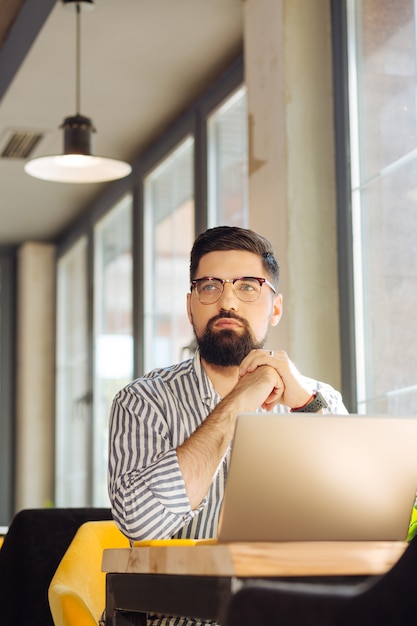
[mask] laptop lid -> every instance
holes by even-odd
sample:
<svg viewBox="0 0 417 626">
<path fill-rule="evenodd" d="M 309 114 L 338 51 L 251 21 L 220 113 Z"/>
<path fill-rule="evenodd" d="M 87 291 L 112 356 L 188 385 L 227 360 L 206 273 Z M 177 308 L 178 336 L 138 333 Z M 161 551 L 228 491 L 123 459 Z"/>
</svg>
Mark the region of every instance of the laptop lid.
<svg viewBox="0 0 417 626">
<path fill-rule="evenodd" d="M 267 414 L 245 414 L 238 417 L 219 526 L 219 541 L 348 541 L 405 540 L 417 489 L 417 419 L 413 417 L 361 416 L 335 416 L 304 414 L 275 415 Z"/>
</svg>

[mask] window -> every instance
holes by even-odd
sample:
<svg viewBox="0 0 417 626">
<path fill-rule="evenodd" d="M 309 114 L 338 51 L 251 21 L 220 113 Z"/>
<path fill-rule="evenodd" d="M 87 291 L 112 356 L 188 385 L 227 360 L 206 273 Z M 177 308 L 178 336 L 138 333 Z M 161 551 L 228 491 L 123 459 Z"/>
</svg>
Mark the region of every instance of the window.
<svg viewBox="0 0 417 626">
<path fill-rule="evenodd" d="M 348 95 L 351 163 L 349 185 L 352 211 L 353 271 L 357 400 L 358 411 L 365 413 L 417 413 L 417 318 L 415 312 L 417 288 L 417 113 L 416 86 L 416 10 L 414 0 L 346 0 L 349 94 Z"/>
<path fill-rule="evenodd" d="M 107 486 L 108 433 L 108 421 L 111 404 L 116 392 L 133 379 L 133 353 L 132 286 L 132 198 L 130 194 L 124 198 L 96 224 L 94 231 L 94 248 L 95 252 L 94 273 L 94 346 L 93 443 L 93 505 L 104 506 L 108 505 Z"/>
<path fill-rule="evenodd" d="M 88 506 L 91 501 L 91 438 L 92 434 L 91 403 L 92 394 L 89 384 L 88 370 L 87 275 L 87 237 L 83 237 L 58 261 L 57 276 L 57 326 L 56 375 L 57 379 L 56 408 L 56 490 L 55 497 L 57 506 Z"/>
<path fill-rule="evenodd" d="M 144 332 L 145 342 L 145 371 L 161 366 L 166 366 L 188 355 L 188 347 L 192 340 L 192 332 L 186 313 L 186 294 L 189 290 L 189 254 L 194 238 L 193 141 L 189 136 L 149 174 L 145 177 L 145 222 L 144 226 L 145 292 Z"/>
<path fill-rule="evenodd" d="M 212 226 L 223 224 L 246 226 L 248 221 L 247 162 L 247 123 L 246 90 L 241 84 L 219 102 L 205 118 L 207 141 L 207 216 L 194 215 L 194 153 L 203 146 L 196 144 L 193 138 L 187 137 L 146 175 L 144 181 L 144 299 L 145 305 L 144 328 L 144 371 L 168 365 L 188 357 L 193 353 L 195 347 L 192 330 L 186 314 L 186 294 L 189 290 L 189 255 L 195 236 L 195 218 L 201 224 Z"/>
<path fill-rule="evenodd" d="M 248 165 L 247 106 L 246 89 L 244 85 L 234 93 L 216 110 L 210 115 L 207 122 L 208 130 L 208 220 L 210 227 L 223 224 L 246 227 L 248 223 L 248 176 L 247 171 Z"/>
</svg>

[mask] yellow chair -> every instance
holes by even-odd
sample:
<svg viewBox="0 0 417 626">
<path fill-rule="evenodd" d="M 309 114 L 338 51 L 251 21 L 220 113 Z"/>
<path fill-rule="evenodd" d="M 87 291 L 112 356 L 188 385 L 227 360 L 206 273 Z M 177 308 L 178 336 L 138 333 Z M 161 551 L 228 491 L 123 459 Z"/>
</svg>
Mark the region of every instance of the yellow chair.
<svg viewBox="0 0 417 626">
<path fill-rule="evenodd" d="M 5 537 L 6 534 L 8 530 L 8 528 L 4 526 L 0 526 L 0 548 L 2 547 Z"/>
<path fill-rule="evenodd" d="M 55 626 L 97 626 L 105 606 L 105 574 L 101 572 L 103 550 L 107 548 L 129 548 L 129 541 L 119 530 L 113 521 L 95 521 L 84 523 L 78 530 L 60 563 L 49 585 L 48 596 L 50 608 Z"/>
</svg>

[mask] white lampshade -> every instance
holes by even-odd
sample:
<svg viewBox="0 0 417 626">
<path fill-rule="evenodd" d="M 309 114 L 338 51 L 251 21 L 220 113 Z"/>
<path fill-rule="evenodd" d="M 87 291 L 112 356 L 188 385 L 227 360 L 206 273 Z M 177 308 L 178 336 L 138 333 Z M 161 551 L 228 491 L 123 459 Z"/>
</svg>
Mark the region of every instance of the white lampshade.
<svg viewBox="0 0 417 626">
<path fill-rule="evenodd" d="M 40 179 L 49 181 L 73 183 L 88 183 L 109 181 L 122 178 L 129 175 L 132 168 L 128 163 L 112 159 L 97 156 L 73 154 L 60 155 L 40 157 L 29 161 L 25 164 L 24 168 L 27 174 Z"/>
<path fill-rule="evenodd" d="M 125 177 L 130 174 L 132 168 L 128 163 L 103 157 L 91 155 L 92 132 L 95 130 L 90 119 L 78 114 L 64 120 L 62 127 L 64 131 L 64 153 L 60 155 L 45 156 L 30 160 L 23 166 L 26 173 L 40 179 L 49 181 L 73 183 L 88 183 L 109 181 Z"/>
</svg>

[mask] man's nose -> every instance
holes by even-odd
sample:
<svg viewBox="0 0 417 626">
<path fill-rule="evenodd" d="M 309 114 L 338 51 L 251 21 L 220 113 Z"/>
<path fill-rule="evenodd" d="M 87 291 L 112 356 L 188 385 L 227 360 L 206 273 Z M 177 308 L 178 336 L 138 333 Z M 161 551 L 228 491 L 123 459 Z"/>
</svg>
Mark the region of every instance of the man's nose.
<svg viewBox="0 0 417 626">
<path fill-rule="evenodd" d="M 222 310 L 237 310 L 239 307 L 239 300 L 235 292 L 234 287 L 232 283 L 224 283 L 223 287 L 223 291 L 220 298 L 218 302 L 219 305 Z"/>
</svg>

